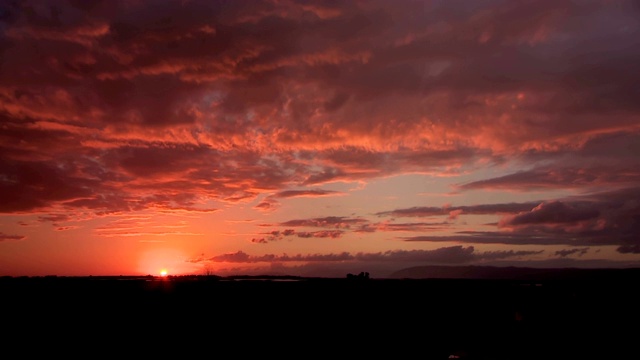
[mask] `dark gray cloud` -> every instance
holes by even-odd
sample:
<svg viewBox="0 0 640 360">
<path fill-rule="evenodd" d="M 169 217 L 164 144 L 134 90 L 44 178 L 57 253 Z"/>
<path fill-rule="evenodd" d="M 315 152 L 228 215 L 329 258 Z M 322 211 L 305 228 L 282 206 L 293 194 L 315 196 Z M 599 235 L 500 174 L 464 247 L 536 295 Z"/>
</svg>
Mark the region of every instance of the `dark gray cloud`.
<svg viewBox="0 0 640 360">
<path fill-rule="evenodd" d="M 530 224 L 559 224 L 576 223 L 582 221 L 594 219 L 600 215 L 599 211 L 593 208 L 588 204 L 580 203 L 581 207 L 569 205 L 559 201 L 553 201 L 551 202 L 544 202 L 527 212 L 522 212 L 513 216 L 504 218 L 499 225 L 504 227 L 514 226 L 518 226 Z"/>
<path fill-rule="evenodd" d="M 577 256 L 581 256 L 585 254 L 589 251 L 589 248 L 575 248 L 571 249 L 565 249 L 554 252 L 556 253 L 554 254 L 564 258 L 574 254 L 577 254 Z"/>
<path fill-rule="evenodd" d="M 529 255 L 542 253 L 542 251 L 478 251 L 472 246 L 453 246 L 429 250 L 399 250 L 370 253 L 361 252 L 357 253 L 342 252 L 342 253 L 282 255 L 269 254 L 254 256 L 241 251 L 219 255 L 207 259 L 201 258 L 193 259 L 192 262 L 204 262 L 209 261 L 233 263 L 247 263 L 252 264 L 264 262 L 269 263 L 281 263 L 304 262 L 309 264 L 297 269 L 297 271 L 302 271 L 307 266 L 312 268 L 322 263 L 328 266 L 339 266 L 344 263 L 358 264 L 362 267 L 376 269 L 400 269 L 405 267 L 409 264 L 470 264 L 488 261 L 511 259 Z M 296 268 L 288 268 L 291 270 Z"/>
<path fill-rule="evenodd" d="M 628 188 L 619 190 L 581 195 L 550 202 L 542 202 L 532 209 L 504 215 L 497 225 L 499 231 L 458 231 L 453 236 L 435 236 L 423 235 L 404 237 L 406 241 L 456 242 L 486 244 L 537 245 L 616 246 L 620 253 L 636 253 L 640 231 L 640 193 L 638 188 Z"/>
<path fill-rule="evenodd" d="M 524 203 L 514 203 L 492 204 L 466 205 L 462 206 L 422 207 L 416 207 L 379 212 L 375 215 L 382 216 L 407 217 L 424 217 L 444 215 L 449 215 L 453 212 L 460 214 L 482 215 L 487 214 L 493 214 L 516 213 L 523 211 L 528 211 L 537 206 L 539 202 L 528 202 Z"/>
</svg>

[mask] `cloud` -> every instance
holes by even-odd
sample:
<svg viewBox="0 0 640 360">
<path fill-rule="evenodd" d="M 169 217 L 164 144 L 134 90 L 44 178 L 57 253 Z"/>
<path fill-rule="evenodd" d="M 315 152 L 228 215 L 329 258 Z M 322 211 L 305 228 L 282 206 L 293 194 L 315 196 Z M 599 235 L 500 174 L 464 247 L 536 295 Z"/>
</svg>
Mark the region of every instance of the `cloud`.
<svg viewBox="0 0 640 360">
<path fill-rule="evenodd" d="M 79 226 L 61 226 L 54 229 L 57 231 L 64 231 L 71 230 L 79 228 Z"/>
<path fill-rule="evenodd" d="M 340 253 L 318 254 L 277 255 L 273 254 L 259 255 L 250 255 L 242 251 L 218 255 L 207 258 L 190 259 L 194 262 L 204 262 L 208 261 L 244 264 L 251 264 L 264 262 L 271 263 L 283 263 L 302 262 L 311 264 L 315 263 L 338 264 L 346 262 L 352 262 L 359 263 L 363 266 L 375 266 L 381 263 L 392 264 L 397 268 L 402 268 L 408 266 L 405 264 L 468 264 L 490 260 L 508 259 L 535 254 L 539 254 L 543 251 L 495 251 L 479 252 L 472 246 L 465 247 L 461 246 L 453 246 L 429 250 L 394 250 L 382 252 L 367 253 L 363 252 L 355 253 L 344 252 Z"/>
<path fill-rule="evenodd" d="M 338 196 L 345 195 L 345 193 L 337 191 L 324 190 L 320 189 L 310 189 L 308 190 L 286 190 L 275 193 L 270 195 L 266 197 L 258 204 L 253 208 L 263 211 L 273 211 L 280 207 L 280 203 L 277 199 L 284 199 L 298 197 L 308 197 L 312 198 L 330 196 Z"/>
<path fill-rule="evenodd" d="M 366 233 L 370 232 L 381 231 L 389 232 L 390 231 L 411 232 L 415 232 L 436 231 L 445 229 L 449 227 L 451 223 L 445 222 L 424 222 L 402 223 L 395 223 L 388 221 L 384 222 L 362 224 L 352 231 L 357 232 Z"/>
<path fill-rule="evenodd" d="M 301 219 L 289 220 L 279 224 L 280 226 L 291 227 L 316 227 L 333 228 L 340 229 L 344 228 L 349 229 L 352 225 L 362 224 L 367 222 L 367 220 L 360 218 L 353 218 L 334 216 L 330 216 L 328 217 L 319 218 Z"/>
<path fill-rule="evenodd" d="M 11 235 L 0 232 L 0 242 L 4 241 L 13 240 L 22 240 L 26 238 L 26 236 L 20 235 Z"/>
<path fill-rule="evenodd" d="M 559 234 L 550 234 L 546 236 L 540 236 L 539 234 L 513 233 L 494 231 L 460 231 L 452 235 L 422 235 L 402 237 L 399 238 L 405 241 L 445 242 L 453 242 L 469 244 L 494 244 L 517 245 L 605 245 L 605 243 L 589 243 L 587 239 L 575 239 Z"/>
<path fill-rule="evenodd" d="M 271 196 L 278 198 L 306 197 L 318 197 L 327 196 L 344 195 L 344 192 L 326 190 L 317 189 L 313 190 L 288 190 L 276 193 Z"/>
<path fill-rule="evenodd" d="M 304 232 L 297 232 L 296 235 L 301 238 L 308 238 L 312 237 L 317 238 L 330 238 L 334 239 L 336 238 L 340 238 L 344 232 L 339 230 L 330 230 L 332 231 L 322 230 L 324 231 Z"/>
<path fill-rule="evenodd" d="M 233 202 L 251 200 L 264 193 L 274 193 L 276 198 L 322 194 L 313 189 L 288 189 L 342 181 L 360 181 L 393 174 L 418 173 L 437 175 L 456 174 L 481 163 L 504 161 L 505 155 L 521 155 L 533 151 L 565 150 L 588 142 L 583 155 L 598 145 L 594 135 L 637 133 L 636 75 L 628 71 L 640 58 L 637 43 L 637 8 L 626 2 L 595 9 L 587 4 L 533 4 L 488 2 L 463 10 L 448 2 L 429 5 L 427 12 L 421 2 L 392 6 L 386 2 L 326 4 L 321 3 L 261 2 L 215 6 L 205 1 L 155 4 L 152 13 L 144 3 L 122 5 L 103 3 L 89 7 L 91 16 L 75 4 L 59 3 L 54 9 L 27 2 L 5 7 L 3 26 L 3 84 L 0 88 L 1 138 L 0 158 L 4 170 L 0 190 L 5 202 L 0 211 L 9 213 L 62 206 L 106 212 L 135 210 L 156 204 L 150 195 L 134 202 L 132 194 L 180 192 L 184 198 L 174 200 L 177 208 L 199 199 Z M 534 168 L 530 171 L 463 185 L 462 189 L 544 187 L 564 181 L 566 186 L 638 181 L 636 166 L 623 173 L 607 168 Z M 62 164 L 77 166 L 74 174 L 59 169 Z M 256 207 L 265 210 L 277 205 L 266 200 Z M 42 173 L 47 182 L 26 174 Z"/>
<path fill-rule="evenodd" d="M 640 193 L 637 187 L 618 190 L 573 196 L 555 201 L 543 202 L 529 210 L 504 215 L 496 225 L 499 231 L 484 231 L 462 230 L 451 236 L 428 236 L 420 235 L 401 238 L 407 241 L 456 242 L 482 244 L 539 245 L 606 246 L 616 246 L 619 253 L 635 253 L 638 243 L 640 228 L 637 223 L 640 218 Z"/>
<path fill-rule="evenodd" d="M 518 226 L 532 224 L 563 224 L 576 223 L 582 221 L 594 219 L 599 216 L 599 212 L 595 209 L 585 206 L 581 208 L 563 203 L 559 201 L 552 201 L 550 202 L 543 202 L 528 212 L 521 212 L 516 215 L 503 217 L 499 224 L 500 227 Z"/>
<path fill-rule="evenodd" d="M 575 249 L 565 249 L 554 252 L 556 253 L 554 254 L 563 258 L 571 255 L 576 254 L 579 256 L 581 256 L 585 254 L 589 251 L 589 248 L 579 248 Z"/>
<path fill-rule="evenodd" d="M 345 231 L 341 230 L 331 230 L 309 231 L 297 231 L 293 229 L 286 229 L 282 231 L 278 230 L 274 230 L 265 234 L 268 236 L 259 238 L 254 238 L 250 241 L 256 243 L 261 243 L 265 244 L 270 242 L 282 240 L 285 237 L 292 236 L 296 236 L 300 238 L 329 238 L 334 239 L 342 237 Z"/>
<path fill-rule="evenodd" d="M 518 172 L 496 178 L 474 181 L 456 186 L 457 190 L 476 190 L 480 189 L 497 190 L 507 190 L 526 191 L 544 189 L 557 189 L 561 188 L 582 189 L 593 187 L 603 187 L 609 185 L 628 185 L 640 181 L 640 163 L 625 167 L 625 171 L 619 171 L 619 167 L 608 166 L 584 168 L 542 167 Z"/>
<path fill-rule="evenodd" d="M 54 223 L 67 221 L 72 220 L 72 217 L 67 214 L 49 214 L 51 215 L 41 216 L 38 217 L 38 221 L 45 222 L 54 222 Z"/>
<path fill-rule="evenodd" d="M 91 195 L 91 187 L 97 181 L 75 176 L 70 170 L 64 171 L 61 167 L 65 165 L 58 166 L 40 161 L 20 161 L 4 160 L 0 158 L 0 196 L 3 200 L 0 206 L 0 212 L 12 212 L 27 211 L 46 208 L 51 202 L 72 200 Z"/>
<path fill-rule="evenodd" d="M 173 221 L 169 223 L 157 220 L 149 216 L 140 216 L 134 217 L 120 218 L 109 222 L 104 225 L 94 228 L 96 235 L 103 237 L 147 237 L 151 236 L 155 237 L 178 236 L 202 236 L 205 234 L 188 231 L 188 222 L 184 220 Z"/>
<path fill-rule="evenodd" d="M 637 220 L 640 215 L 639 188 L 627 188 L 624 189 L 573 197 L 565 200 L 565 202 L 543 203 L 528 213 L 522 213 L 512 217 L 506 217 L 501 220 L 501 225 L 525 233 L 557 234 L 563 236 L 585 238 L 575 240 L 602 244 L 619 245 L 619 251 L 637 243 L 640 230 Z"/>
<path fill-rule="evenodd" d="M 358 233 L 363 234 L 377 232 L 414 232 L 437 231 L 450 228 L 451 223 L 447 222 L 429 222 L 395 223 L 392 221 L 379 222 L 375 223 L 363 218 L 358 218 L 338 217 L 332 216 L 323 218 L 299 219 L 290 220 L 277 224 L 277 226 L 288 227 L 332 228 L 337 230 L 301 231 L 293 229 L 275 230 L 265 233 L 266 237 L 254 238 L 250 242 L 261 243 L 267 243 L 281 240 L 285 237 L 294 235 L 300 238 L 340 238 L 349 233 Z M 271 224 L 264 224 L 261 226 L 274 226 Z"/>
<path fill-rule="evenodd" d="M 459 191 L 480 190 L 498 190 L 531 191 L 549 189 L 576 189 L 586 191 L 603 191 L 607 189 L 632 187 L 640 181 L 640 161 L 634 154 L 639 152 L 640 134 L 636 128 L 631 128 L 626 131 L 616 131 L 592 135 L 584 138 L 571 147 L 549 150 L 535 150 L 522 153 L 519 157 L 524 163 L 533 165 L 530 169 L 522 170 L 501 176 L 454 185 L 455 189 Z"/>
<path fill-rule="evenodd" d="M 277 255 L 273 254 L 259 255 L 254 256 L 241 251 L 234 253 L 222 254 L 208 258 L 203 256 L 189 260 L 195 263 L 206 263 L 219 269 L 218 273 L 223 275 L 240 273 L 260 275 L 269 274 L 280 274 L 306 276 L 325 276 L 342 278 L 349 273 L 357 273 L 365 271 L 375 278 L 384 278 L 397 271 L 412 266 L 435 265 L 489 264 L 512 260 L 517 260 L 527 256 L 541 254 L 543 251 L 478 251 L 472 246 L 453 246 L 431 250 L 393 250 L 381 252 L 365 252 L 351 253 L 347 252 L 320 254 Z"/>
<path fill-rule="evenodd" d="M 431 250 L 399 250 L 365 254 L 358 254 L 357 258 L 363 261 L 397 261 L 399 260 L 406 261 L 446 263 L 466 263 L 472 261 L 476 256 L 474 247 L 455 246 Z"/>
<path fill-rule="evenodd" d="M 528 202 L 524 203 L 512 203 L 490 204 L 486 204 L 458 206 L 426 207 L 414 207 L 381 212 L 375 214 L 381 216 L 408 217 L 424 217 L 444 215 L 451 217 L 452 212 L 458 216 L 462 214 L 478 215 L 491 214 L 516 213 L 522 211 L 528 211 L 538 204 L 534 202 Z"/>
<path fill-rule="evenodd" d="M 623 245 L 617 248 L 617 251 L 623 254 L 639 254 L 640 252 L 640 245 L 638 244 L 629 244 L 627 245 Z"/>
</svg>

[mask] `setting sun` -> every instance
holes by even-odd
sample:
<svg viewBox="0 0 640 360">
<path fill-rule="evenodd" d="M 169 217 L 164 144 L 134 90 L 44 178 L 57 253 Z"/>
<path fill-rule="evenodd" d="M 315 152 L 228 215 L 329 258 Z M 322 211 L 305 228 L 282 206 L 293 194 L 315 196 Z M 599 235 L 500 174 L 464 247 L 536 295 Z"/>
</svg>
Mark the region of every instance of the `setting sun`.
<svg viewBox="0 0 640 360">
<path fill-rule="evenodd" d="M 164 277 L 168 275 L 168 273 L 166 269 L 162 269 L 160 272 L 160 276 Z"/>
</svg>

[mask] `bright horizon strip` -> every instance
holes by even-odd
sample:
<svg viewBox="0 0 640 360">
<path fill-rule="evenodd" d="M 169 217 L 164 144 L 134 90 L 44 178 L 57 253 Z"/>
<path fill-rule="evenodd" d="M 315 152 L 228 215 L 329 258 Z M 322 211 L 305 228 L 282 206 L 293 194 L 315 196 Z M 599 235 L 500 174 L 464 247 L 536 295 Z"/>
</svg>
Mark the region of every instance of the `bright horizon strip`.
<svg viewBox="0 0 640 360">
<path fill-rule="evenodd" d="M 471 265 L 598 268 L 640 267 L 640 131 L 638 106 L 640 10 L 632 0 L 609 2 L 401 2 L 282 2 L 258 1 L 227 4 L 205 1 L 155 3 L 120 1 L 92 4 L 23 2 L 2 6 L 0 91 L 0 276 L 89 275 L 206 274 L 293 275 L 339 277 L 365 272 L 383 278 L 405 268 L 426 265 Z"/>
</svg>

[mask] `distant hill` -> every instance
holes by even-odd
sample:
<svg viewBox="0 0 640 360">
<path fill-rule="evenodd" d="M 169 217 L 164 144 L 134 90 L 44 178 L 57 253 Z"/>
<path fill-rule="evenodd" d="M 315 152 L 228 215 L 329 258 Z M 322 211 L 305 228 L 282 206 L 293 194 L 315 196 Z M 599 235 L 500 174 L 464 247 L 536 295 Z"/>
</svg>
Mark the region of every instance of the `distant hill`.
<svg viewBox="0 0 640 360">
<path fill-rule="evenodd" d="M 404 269 L 394 272 L 389 277 L 393 279 L 496 279 L 519 280 L 529 280 L 533 281 L 542 280 L 560 280 L 564 279 L 569 280 L 605 280 L 610 279 L 615 280 L 640 279 L 640 268 L 614 269 L 552 268 L 505 267 L 487 266 L 418 266 Z"/>
</svg>

